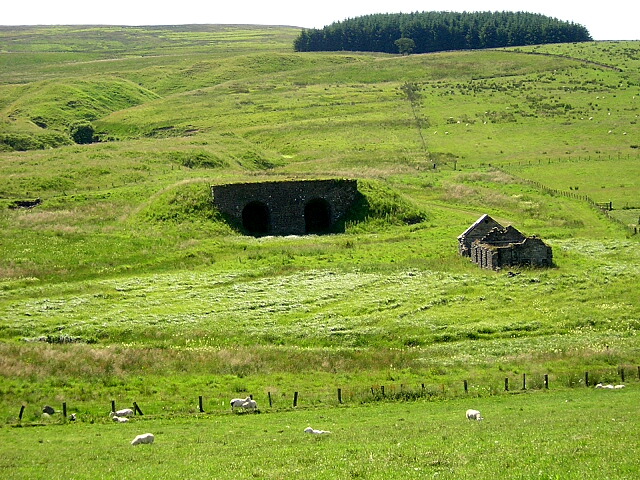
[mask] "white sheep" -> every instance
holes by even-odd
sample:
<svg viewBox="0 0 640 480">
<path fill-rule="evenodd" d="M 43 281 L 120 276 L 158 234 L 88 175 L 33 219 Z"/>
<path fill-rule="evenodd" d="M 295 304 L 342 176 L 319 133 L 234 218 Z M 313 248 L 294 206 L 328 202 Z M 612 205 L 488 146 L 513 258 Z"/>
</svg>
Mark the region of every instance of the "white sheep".
<svg viewBox="0 0 640 480">
<path fill-rule="evenodd" d="M 245 411 L 247 410 L 251 410 L 255 412 L 257 409 L 257 402 L 249 397 L 249 400 L 245 401 L 241 406 Z"/>
<path fill-rule="evenodd" d="M 625 388 L 625 385 L 623 384 L 617 384 L 619 385 L 615 385 L 614 388 L 615 389 L 620 389 Z"/>
<path fill-rule="evenodd" d="M 245 398 L 235 398 L 230 401 L 230 403 L 232 411 L 236 408 L 242 408 L 244 404 L 252 400 L 250 396 L 249 396 Z"/>
<path fill-rule="evenodd" d="M 125 423 L 129 422 L 129 418 L 125 417 L 113 416 L 112 419 L 114 422 L 121 423 Z"/>
<path fill-rule="evenodd" d="M 312 427 L 308 427 L 304 429 L 305 434 L 306 433 L 318 435 L 330 434 L 331 432 L 329 431 L 313 429 Z"/>
<path fill-rule="evenodd" d="M 118 410 L 114 412 L 112 411 L 109 416 L 128 417 L 133 416 L 134 414 L 134 410 L 128 408 L 124 409 Z"/>
<path fill-rule="evenodd" d="M 146 444 L 151 444 L 153 443 L 155 438 L 153 434 L 149 433 L 145 433 L 145 434 L 138 435 L 132 440 L 131 445 Z"/>
<path fill-rule="evenodd" d="M 614 385 L 610 384 L 604 385 L 602 383 L 598 383 L 595 387 L 595 388 L 600 389 L 613 389 L 615 388 Z"/>
<path fill-rule="evenodd" d="M 252 396 L 249 396 L 245 398 L 236 398 L 231 400 L 230 403 L 233 412 L 236 408 L 241 408 L 245 411 L 249 410 L 256 411 L 257 409 L 257 402 L 250 397 Z"/>
<path fill-rule="evenodd" d="M 468 409 L 466 412 L 466 418 L 470 420 L 475 420 L 479 421 L 484 419 L 481 415 L 480 411 L 472 409 Z"/>
</svg>

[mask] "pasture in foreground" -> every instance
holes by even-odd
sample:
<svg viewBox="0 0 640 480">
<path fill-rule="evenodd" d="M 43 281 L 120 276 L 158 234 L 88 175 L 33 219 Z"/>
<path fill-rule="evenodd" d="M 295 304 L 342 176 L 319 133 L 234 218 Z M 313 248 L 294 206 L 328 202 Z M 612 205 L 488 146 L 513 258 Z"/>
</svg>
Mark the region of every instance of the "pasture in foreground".
<svg viewBox="0 0 640 480">
<path fill-rule="evenodd" d="M 355 478 L 378 479 L 436 478 L 453 479 L 633 479 L 639 475 L 637 433 L 640 423 L 637 413 L 638 391 L 635 386 L 617 392 L 584 388 L 444 401 L 425 401 L 386 403 L 338 408 L 310 408 L 255 415 L 203 414 L 174 418 L 136 417 L 128 424 L 113 424 L 105 414 L 102 421 L 54 424 L 38 427 L 0 427 L 0 469 L 5 479 L 95 479 L 99 478 L 142 479 L 233 479 L 240 478 L 278 479 L 287 478 L 340 479 Z M 131 447 L 130 442 L 136 435 L 148 432 L 155 434 L 155 444 Z M 467 408 L 478 408 L 486 419 L 480 422 L 467 420 L 464 415 Z M 332 431 L 329 435 L 317 436 L 303 433 L 307 426 Z"/>
</svg>

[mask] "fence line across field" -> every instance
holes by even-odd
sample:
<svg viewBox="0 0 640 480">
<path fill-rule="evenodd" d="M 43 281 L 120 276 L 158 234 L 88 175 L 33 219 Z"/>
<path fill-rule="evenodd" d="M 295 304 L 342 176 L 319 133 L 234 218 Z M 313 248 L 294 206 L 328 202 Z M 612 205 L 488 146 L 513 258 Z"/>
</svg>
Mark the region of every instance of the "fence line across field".
<svg viewBox="0 0 640 480">
<path fill-rule="evenodd" d="M 422 382 L 417 388 L 401 383 L 388 385 L 376 385 L 368 387 L 358 387 L 347 389 L 339 386 L 336 390 L 336 401 L 339 406 L 350 402 L 363 403 L 379 401 L 402 401 L 436 397 L 452 392 L 456 396 L 455 386 L 442 384 L 429 387 Z M 298 390 L 294 391 L 292 397 L 282 393 L 280 400 L 276 402 L 274 392 L 270 391 L 265 392 L 269 409 L 294 408 L 318 404 L 318 394 L 313 395 L 305 404 L 305 398 Z M 550 389 L 550 383 L 549 374 L 533 376 L 534 382 L 531 382 L 532 376 L 522 373 L 520 388 L 513 386 L 513 376 L 505 377 L 502 391 L 509 393 L 518 391 Z M 602 377 L 613 378 L 611 372 L 604 373 L 596 371 L 595 378 L 590 371 L 585 371 L 583 376 L 572 375 L 569 380 L 564 382 L 566 387 L 570 388 L 578 386 L 590 387 Z M 627 374 L 630 367 L 621 367 L 617 369 L 616 375 L 622 383 L 629 379 Z M 198 413 L 207 413 L 205 406 L 205 395 L 199 395 L 197 399 Z M 462 390 L 461 395 L 469 395 L 471 383 L 465 379 L 460 382 Z M 133 401 L 133 407 L 134 415 L 140 416 L 144 415 L 137 401 Z M 68 402 L 64 401 L 62 405 L 63 422 L 67 420 Z M 20 408 L 18 420 L 22 422 L 26 407 L 23 403 Z M 110 412 L 116 412 L 116 401 L 111 399 L 110 406 Z M 499 394 L 501 389 L 489 387 L 489 394 Z M 640 366 L 636 366 L 637 378 L 640 381 Z M 219 408 L 208 410 L 208 413 L 220 412 Z M 476 385 L 476 391 L 482 387 Z M 248 395 L 253 399 L 254 395 Z"/>
</svg>

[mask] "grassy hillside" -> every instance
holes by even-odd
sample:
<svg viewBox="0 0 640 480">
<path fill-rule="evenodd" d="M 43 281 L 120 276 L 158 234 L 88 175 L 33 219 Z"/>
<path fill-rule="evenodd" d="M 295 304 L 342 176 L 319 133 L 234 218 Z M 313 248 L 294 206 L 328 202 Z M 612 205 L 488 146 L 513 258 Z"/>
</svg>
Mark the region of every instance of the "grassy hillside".
<svg viewBox="0 0 640 480">
<path fill-rule="evenodd" d="M 4 140 L 0 166 L 0 420 L 15 423 L 19 404 L 27 404 L 30 421 L 40 421 L 40 404 L 67 401 L 97 417 L 109 400 L 144 402 L 150 415 L 192 413 L 194 392 L 204 392 L 219 402 L 230 396 L 284 392 L 301 391 L 314 406 L 334 406 L 325 393 L 341 386 L 367 392 L 372 386 L 426 383 L 437 392 L 459 392 L 463 378 L 472 381 L 476 396 L 496 395 L 505 376 L 533 375 L 538 388 L 544 373 L 564 388 L 581 384 L 586 370 L 596 379 L 614 383 L 620 366 L 634 372 L 638 363 L 640 249 L 634 232 L 640 212 L 638 103 L 640 99 L 638 42 L 610 42 L 405 56 L 357 53 L 293 53 L 294 27 L 185 26 L 181 27 L 0 27 L 0 139 L 20 139 L 30 148 L 20 151 Z M 218 183 L 331 177 L 356 178 L 366 201 L 340 235 L 254 238 L 238 234 L 212 206 L 209 185 Z M 457 237 L 484 212 L 552 245 L 556 267 L 549 270 L 513 269 L 513 274 L 481 270 L 457 254 Z M 67 135 L 70 123 L 91 120 L 100 142 L 75 146 Z M 9 208 L 16 200 L 39 199 L 43 202 L 33 209 Z M 610 202 L 614 208 L 608 217 L 590 202 Z"/>
</svg>

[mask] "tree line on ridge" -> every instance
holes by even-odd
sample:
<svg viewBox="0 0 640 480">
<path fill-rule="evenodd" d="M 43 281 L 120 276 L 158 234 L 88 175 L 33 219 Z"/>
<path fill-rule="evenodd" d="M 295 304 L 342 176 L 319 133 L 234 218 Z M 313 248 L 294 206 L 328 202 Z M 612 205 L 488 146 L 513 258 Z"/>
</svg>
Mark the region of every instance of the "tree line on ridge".
<svg viewBox="0 0 640 480">
<path fill-rule="evenodd" d="M 453 50 L 495 48 L 501 47 L 591 41 L 592 37 L 584 26 L 539 14 L 520 12 L 417 12 L 413 13 L 377 14 L 362 16 L 333 23 L 321 29 L 303 29 L 294 42 L 294 49 L 299 52 L 320 51 L 360 51 L 409 54 Z"/>
</svg>

